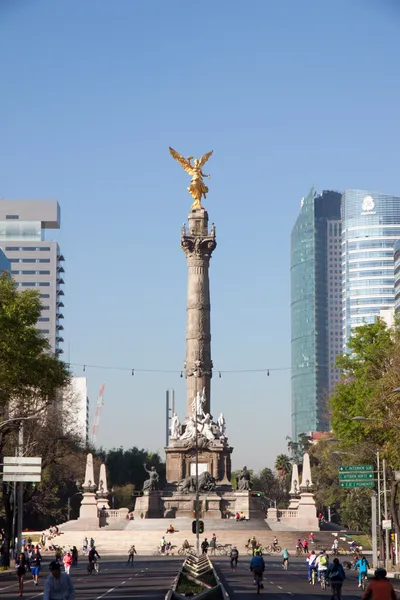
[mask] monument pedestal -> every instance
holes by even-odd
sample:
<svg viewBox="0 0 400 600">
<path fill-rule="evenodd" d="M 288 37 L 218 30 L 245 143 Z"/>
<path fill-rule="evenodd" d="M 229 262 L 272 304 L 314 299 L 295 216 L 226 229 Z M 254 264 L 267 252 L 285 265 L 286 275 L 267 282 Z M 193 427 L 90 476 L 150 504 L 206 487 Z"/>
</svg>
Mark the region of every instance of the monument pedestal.
<svg viewBox="0 0 400 600">
<path fill-rule="evenodd" d="M 308 530 L 312 531 L 319 530 L 319 524 L 317 516 L 316 506 L 314 496 L 311 492 L 301 492 L 297 512 L 298 513 L 296 525 L 299 530 Z"/>
<path fill-rule="evenodd" d="M 96 494 L 91 492 L 84 492 L 80 508 L 79 516 L 78 521 L 84 522 L 85 527 L 92 526 L 97 528 L 99 525 L 98 507 L 97 506 Z"/>
<path fill-rule="evenodd" d="M 162 500 L 161 496 L 162 492 L 157 490 L 152 491 L 144 492 L 144 495 L 136 498 L 135 506 L 134 515 L 135 520 L 146 518 L 163 518 L 163 507 Z"/>
<path fill-rule="evenodd" d="M 230 481 L 231 473 L 231 456 L 233 449 L 220 440 L 216 440 L 205 449 L 199 449 L 198 468 L 199 475 L 207 471 L 215 478 L 219 485 L 231 485 Z M 166 458 L 166 478 L 169 483 L 176 483 L 189 476 L 195 476 L 196 472 L 196 450 L 194 446 L 188 447 L 177 441 L 171 441 L 171 445 L 165 448 Z"/>
</svg>

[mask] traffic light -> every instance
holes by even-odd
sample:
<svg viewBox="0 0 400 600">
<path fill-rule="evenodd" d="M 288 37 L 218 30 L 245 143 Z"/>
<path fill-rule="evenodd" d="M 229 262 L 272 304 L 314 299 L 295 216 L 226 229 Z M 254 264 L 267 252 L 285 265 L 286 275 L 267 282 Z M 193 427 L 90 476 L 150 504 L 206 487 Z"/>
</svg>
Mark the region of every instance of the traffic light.
<svg viewBox="0 0 400 600">
<path fill-rule="evenodd" d="M 251 496 L 254 497 L 261 497 L 262 493 L 261 495 L 261 492 L 259 492 L 253 491 L 255 492 L 251 492 Z"/>
<path fill-rule="evenodd" d="M 200 520 L 199 521 L 199 534 L 202 534 L 204 531 L 204 521 Z M 192 525 L 192 533 L 195 534 L 197 533 L 196 524 L 197 526 L 197 521 L 195 520 L 193 520 Z"/>
</svg>

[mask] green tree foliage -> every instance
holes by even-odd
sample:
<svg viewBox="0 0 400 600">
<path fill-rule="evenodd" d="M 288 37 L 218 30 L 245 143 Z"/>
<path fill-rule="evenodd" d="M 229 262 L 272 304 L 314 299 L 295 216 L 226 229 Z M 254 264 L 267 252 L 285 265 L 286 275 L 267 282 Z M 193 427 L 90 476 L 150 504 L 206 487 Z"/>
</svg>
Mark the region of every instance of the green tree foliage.
<svg viewBox="0 0 400 600">
<path fill-rule="evenodd" d="M 291 473 L 292 467 L 292 465 L 290 457 L 284 454 L 279 454 L 276 459 L 274 467 L 278 473 L 278 477 L 281 479 L 285 479 L 288 474 Z"/>
<path fill-rule="evenodd" d="M 113 449 L 101 453 L 106 463 L 108 478 L 108 486 L 124 486 L 127 484 L 133 484 L 133 490 L 142 490 L 144 481 L 149 477 L 142 466 L 146 463 L 149 466 L 155 466 L 160 478 L 160 486 L 164 485 L 166 478 L 166 472 L 165 463 L 162 462 L 160 456 L 156 453 L 152 453 L 146 450 L 134 447 L 125 451 L 123 448 Z"/>
<path fill-rule="evenodd" d="M 330 402 L 331 412 L 331 424 L 336 436 L 350 445 L 363 442 L 366 434 L 370 433 L 373 428 L 369 428 L 367 424 L 354 421 L 353 417 L 358 416 L 371 417 L 371 408 L 375 397 L 379 396 L 380 380 L 388 374 L 397 344 L 397 334 L 388 329 L 384 321 L 379 320 L 375 323 L 363 325 L 356 329 L 349 341 L 349 353 L 337 359 L 337 366 L 343 370 L 342 380 L 337 384 Z"/>
<path fill-rule="evenodd" d="M 253 489 L 261 492 L 266 497 L 270 504 L 275 505 L 279 508 L 285 508 L 288 501 L 289 501 L 289 497 L 288 493 L 290 485 L 290 473 L 286 473 L 286 477 L 277 477 L 275 473 L 269 468 L 265 468 L 259 472 L 261 473 L 256 474 L 253 479 Z"/>
<path fill-rule="evenodd" d="M 293 462 L 300 464 L 302 461 L 304 453 L 308 452 L 312 444 L 311 438 L 305 433 L 298 434 L 297 440 L 292 440 L 288 435 L 287 438 L 288 444 L 287 444 L 290 455 Z"/>
<path fill-rule="evenodd" d="M 25 455 L 32 455 L 34 451 L 41 456 L 44 470 L 56 461 L 57 445 L 54 441 L 61 436 L 60 420 L 58 410 L 60 397 L 59 392 L 65 388 L 71 379 L 67 366 L 52 353 L 48 341 L 41 335 L 36 326 L 41 310 L 40 296 L 37 292 L 28 290 L 19 293 L 15 282 L 6 274 L 1 274 L 0 282 L 0 426 L 0 455 L 14 455 L 18 442 L 18 434 L 21 423 L 23 423 L 23 450 Z M 1 511 L 5 518 L 5 525 L 9 536 L 12 522 L 10 486 L 6 483 L 1 486 Z M 38 494 L 39 487 L 30 489 L 26 486 L 25 501 Z"/>
</svg>

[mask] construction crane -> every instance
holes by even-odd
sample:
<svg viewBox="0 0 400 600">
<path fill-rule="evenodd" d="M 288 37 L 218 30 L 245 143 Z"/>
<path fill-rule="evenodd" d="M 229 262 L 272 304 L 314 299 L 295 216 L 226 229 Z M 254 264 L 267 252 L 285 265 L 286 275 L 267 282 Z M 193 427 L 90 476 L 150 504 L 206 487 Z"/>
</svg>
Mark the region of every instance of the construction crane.
<svg viewBox="0 0 400 600">
<path fill-rule="evenodd" d="M 99 425 L 102 408 L 104 404 L 103 396 L 105 385 L 104 383 L 100 388 L 99 394 L 96 407 L 95 415 L 92 428 L 92 442 L 94 446 L 96 444 Z"/>
</svg>

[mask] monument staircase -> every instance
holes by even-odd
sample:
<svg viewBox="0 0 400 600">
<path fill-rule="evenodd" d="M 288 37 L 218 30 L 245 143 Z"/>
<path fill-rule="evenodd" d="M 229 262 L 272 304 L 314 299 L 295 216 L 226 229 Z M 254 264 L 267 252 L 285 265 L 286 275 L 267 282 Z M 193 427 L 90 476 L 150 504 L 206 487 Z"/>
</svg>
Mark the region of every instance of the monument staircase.
<svg viewBox="0 0 400 600">
<path fill-rule="evenodd" d="M 70 522 L 60 527 L 62 533 L 55 542 L 64 547 L 75 545 L 81 549 L 83 537 L 93 537 L 100 554 L 123 555 L 128 552 L 129 547 L 134 543 L 139 554 L 144 555 L 151 555 L 159 545 L 162 535 L 175 546 L 171 552 L 176 555 L 186 538 L 190 544 L 195 544 L 195 537 L 192 532 L 192 519 L 178 518 L 170 521 L 176 529 L 175 534 L 166 534 L 166 530 L 170 523 L 167 519 L 148 519 L 128 521 L 123 524 L 124 528 L 119 530 L 107 526 L 99 529 L 89 528 L 85 530 L 81 526 L 74 531 L 71 527 L 74 522 Z M 271 531 L 266 522 L 261 519 L 244 522 L 237 522 L 232 519 L 204 519 L 205 531 L 200 537 L 202 541 L 206 536 L 210 540 L 214 532 L 217 537 L 218 544 L 235 544 L 242 556 L 246 551 L 245 546 L 249 538 L 255 536 L 263 545 L 271 545 L 273 538 L 276 534 L 280 545 L 287 548 L 294 555 L 297 538 L 308 538 L 310 531 Z M 316 549 L 322 546 L 330 548 L 332 544 L 333 532 L 321 532 L 315 531 L 315 545 Z"/>
</svg>

